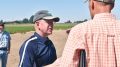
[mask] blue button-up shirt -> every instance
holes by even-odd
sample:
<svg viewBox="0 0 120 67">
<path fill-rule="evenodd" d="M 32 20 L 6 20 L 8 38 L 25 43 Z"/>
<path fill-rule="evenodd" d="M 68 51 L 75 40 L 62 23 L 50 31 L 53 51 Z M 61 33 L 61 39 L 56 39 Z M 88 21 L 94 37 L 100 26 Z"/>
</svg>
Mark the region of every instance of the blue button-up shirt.
<svg viewBox="0 0 120 67">
<path fill-rule="evenodd" d="M 24 42 L 20 49 L 20 53 L 19 51 L 20 56 L 20 60 L 19 67 L 34 67 L 35 64 L 36 67 L 40 67 L 50 64 L 56 60 L 57 56 L 56 55 L 56 51 L 54 46 L 51 40 L 50 41 L 48 37 L 41 37 L 39 34 L 35 33 L 34 34 L 34 35 L 29 38 L 29 39 Z M 45 44 L 45 43 L 48 39 L 49 41 L 49 42 Z"/>
</svg>

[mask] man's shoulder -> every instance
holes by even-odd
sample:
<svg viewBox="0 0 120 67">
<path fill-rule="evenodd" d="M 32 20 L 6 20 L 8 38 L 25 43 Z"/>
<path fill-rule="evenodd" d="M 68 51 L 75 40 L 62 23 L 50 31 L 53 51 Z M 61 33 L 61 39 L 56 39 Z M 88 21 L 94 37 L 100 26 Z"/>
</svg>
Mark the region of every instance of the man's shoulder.
<svg viewBox="0 0 120 67">
<path fill-rule="evenodd" d="M 10 33 L 6 31 L 3 31 L 3 35 L 4 34 L 10 35 Z"/>
<path fill-rule="evenodd" d="M 120 25 L 120 20 L 116 20 L 117 23 L 118 21 Z"/>
<path fill-rule="evenodd" d="M 7 38 L 11 39 L 10 34 L 9 32 L 5 31 L 3 31 L 3 36 L 7 37 Z"/>
<path fill-rule="evenodd" d="M 116 26 L 120 28 L 120 20 L 116 20 Z"/>
<path fill-rule="evenodd" d="M 36 36 L 32 36 L 25 41 L 29 43 L 36 42 L 38 38 Z"/>
<path fill-rule="evenodd" d="M 92 20 L 86 21 L 86 22 L 80 23 L 74 26 L 74 27 L 72 27 L 70 32 L 72 32 L 73 34 L 77 34 L 78 33 L 79 34 L 80 32 L 82 32 L 82 34 L 85 34 L 89 26 L 90 27 L 89 25 L 91 25 Z M 78 32 L 79 32 L 79 33 Z"/>
<path fill-rule="evenodd" d="M 24 42 L 22 45 L 22 48 L 26 46 L 28 48 L 33 48 L 35 46 L 36 40 L 37 38 L 32 36 L 25 41 Z"/>
<path fill-rule="evenodd" d="M 3 35 L 8 36 L 10 37 L 10 33 L 6 31 L 3 31 Z"/>
</svg>

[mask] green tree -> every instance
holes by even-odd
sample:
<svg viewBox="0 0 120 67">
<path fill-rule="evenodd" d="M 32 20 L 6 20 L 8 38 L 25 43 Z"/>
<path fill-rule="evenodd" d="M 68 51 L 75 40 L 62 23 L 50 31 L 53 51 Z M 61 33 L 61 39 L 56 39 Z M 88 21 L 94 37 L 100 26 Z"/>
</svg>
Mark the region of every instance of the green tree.
<svg viewBox="0 0 120 67">
<path fill-rule="evenodd" d="M 0 20 L 0 22 L 3 22 L 3 20 Z"/>
<path fill-rule="evenodd" d="M 24 18 L 22 22 L 25 23 L 29 23 L 29 20 L 26 18 Z"/>
<path fill-rule="evenodd" d="M 69 20 L 64 23 L 73 23 Z"/>
<path fill-rule="evenodd" d="M 29 20 L 29 23 L 33 23 L 33 17 L 35 16 L 32 15 Z"/>
</svg>

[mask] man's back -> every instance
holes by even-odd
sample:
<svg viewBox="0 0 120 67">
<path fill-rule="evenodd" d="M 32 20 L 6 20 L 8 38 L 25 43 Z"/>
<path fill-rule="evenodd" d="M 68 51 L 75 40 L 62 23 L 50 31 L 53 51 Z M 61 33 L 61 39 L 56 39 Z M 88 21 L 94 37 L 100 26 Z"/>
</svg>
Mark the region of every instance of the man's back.
<svg viewBox="0 0 120 67">
<path fill-rule="evenodd" d="M 119 50 L 120 46 L 120 22 L 116 20 L 114 16 L 108 13 L 109 14 L 103 13 L 103 14 L 99 14 L 95 15 L 95 16 L 92 21 L 88 22 L 89 23 L 85 25 L 86 29 L 85 27 L 85 43 L 86 41 L 85 47 L 87 55 L 87 63 L 89 64 L 86 64 L 90 67 L 117 67 L 115 66 L 120 67 L 120 48 Z"/>
<path fill-rule="evenodd" d="M 119 50 L 120 46 L 120 22 L 116 20 L 116 19 L 112 14 L 108 13 L 99 13 L 101 14 L 96 14 L 94 18 L 93 19 L 93 20 L 88 21 L 81 24 L 79 24 L 76 26 L 72 28 L 66 43 L 61 60 L 60 67 L 77 67 L 79 62 L 79 53 L 81 49 L 85 49 L 86 53 L 86 63 L 87 65 L 85 66 L 90 67 L 120 67 L 120 48 Z"/>
</svg>

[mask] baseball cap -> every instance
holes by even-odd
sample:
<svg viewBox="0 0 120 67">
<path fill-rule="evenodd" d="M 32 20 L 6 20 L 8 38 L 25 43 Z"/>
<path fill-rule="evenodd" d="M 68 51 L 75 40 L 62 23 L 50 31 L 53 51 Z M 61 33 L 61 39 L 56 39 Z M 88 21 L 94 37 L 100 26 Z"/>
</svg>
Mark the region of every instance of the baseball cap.
<svg viewBox="0 0 120 67">
<path fill-rule="evenodd" d="M 112 4 L 116 1 L 114 0 L 95 0 L 93 1 L 97 1 L 105 3 Z M 85 0 L 85 3 L 88 1 L 90 0 Z"/>
<path fill-rule="evenodd" d="M 116 1 L 114 0 L 94 0 L 97 1 L 102 2 L 110 4 L 112 4 Z"/>
<path fill-rule="evenodd" d="M 33 18 L 33 22 L 34 22 L 41 19 L 52 20 L 55 22 L 58 22 L 59 21 L 59 17 L 57 17 L 51 16 L 53 15 L 46 10 L 41 10 L 36 13 L 35 14 Z"/>
</svg>

